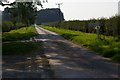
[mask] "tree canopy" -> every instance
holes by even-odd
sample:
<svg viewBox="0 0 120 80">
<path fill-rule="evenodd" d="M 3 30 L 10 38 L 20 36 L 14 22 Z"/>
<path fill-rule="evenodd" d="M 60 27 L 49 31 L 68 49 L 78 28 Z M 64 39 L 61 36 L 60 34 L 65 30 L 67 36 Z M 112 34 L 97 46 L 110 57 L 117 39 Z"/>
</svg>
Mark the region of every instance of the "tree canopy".
<svg viewBox="0 0 120 80">
<path fill-rule="evenodd" d="M 22 0 L 21 1 L 17 0 L 16 1 L 12 3 L 8 3 L 8 1 L 6 4 L 2 2 L 4 1 L 0 1 L 0 5 L 5 6 L 6 5 L 7 6 L 11 6 L 8 11 L 9 12 L 12 19 L 12 22 L 15 24 L 19 22 L 20 23 L 26 24 L 27 26 L 33 24 L 34 24 L 35 18 L 37 14 L 37 9 L 36 5 L 38 5 L 42 7 L 43 7 L 40 0 L 31 1 L 30 3 L 30 1 Z M 47 0 L 45 1 L 43 0 L 43 2 L 47 2 Z"/>
</svg>

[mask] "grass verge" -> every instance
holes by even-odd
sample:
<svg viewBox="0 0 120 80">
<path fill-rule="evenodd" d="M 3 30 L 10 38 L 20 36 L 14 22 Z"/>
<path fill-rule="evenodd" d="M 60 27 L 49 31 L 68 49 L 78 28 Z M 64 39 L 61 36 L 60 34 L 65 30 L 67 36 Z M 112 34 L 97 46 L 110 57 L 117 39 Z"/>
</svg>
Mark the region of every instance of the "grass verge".
<svg viewBox="0 0 120 80">
<path fill-rule="evenodd" d="M 55 27 L 41 26 L 44 28 L 57 33 L 64 37 L 65 38 L 69 40 L 70 40 L 75 43 L 86 47 L 96 52 L 96 53 L 108 58 L 111 58 L 112 60 L 120 63 L 120 42 L 114 42 L 116 41 L 112 38 L 114 37 L 109 36 L 106 36 L 106 40 L 105 41 L 97 40 L 96 38 L 96 34 L 88 33 L 86 33 L 78 31 L 69 30 L 56 28 Z"/>
<path fill-rule="evenodd" d="M 2 48 L 2 55 L 17 55 L 22 54 L 22 55 L 30 53 L 34 51 L 35 52 L 37 50 L 42 51 L 42 43 L 38 42 L 40 43 L 30 42 L 11 42 L 7 43 L 3 43 Z"/>
<path fill-rule="evenodd" d="M 29 39 L 29 38 L 37 35 L 37 33 L 34 27 L 30 26 L 31 27 L 27 27 L 21 28 L 17 30 L 13 30 L 9 32 L 4 32 L 2 36 L 2 40 L 3 42 L 6 41 L 10 41 L 23 40 Z"/>
</svg>

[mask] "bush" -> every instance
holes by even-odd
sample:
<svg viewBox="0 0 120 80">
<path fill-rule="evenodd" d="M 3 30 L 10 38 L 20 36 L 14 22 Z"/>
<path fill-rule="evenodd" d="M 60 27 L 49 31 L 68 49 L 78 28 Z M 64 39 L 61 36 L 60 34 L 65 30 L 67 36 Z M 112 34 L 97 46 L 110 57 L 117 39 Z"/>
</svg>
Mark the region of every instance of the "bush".
<svg viewBox="0 0 120 80">
<path fill-rule="evenodd" d="M 8 32 L 13 29 L 15 29 L 14 24 L 10 21 L 3 21 L 2 24 L 2 31 L 4 32 Z"/>
<path fill-rule="evenodd" d="M 89 48 L 95 51 L 96 52 L 97 52 L 101 54 L 103 50 L 103 46 L 102 48 L 103 42 L 99 40 L 95 40 L 97 41 L 91 41 Z"/>
<path fill-rule="evenodd" d="M 25 27 L 25 24 L 18 22 L 20 23 L 16 23 L 17 29 L 24 27 Z"/>
</svg>

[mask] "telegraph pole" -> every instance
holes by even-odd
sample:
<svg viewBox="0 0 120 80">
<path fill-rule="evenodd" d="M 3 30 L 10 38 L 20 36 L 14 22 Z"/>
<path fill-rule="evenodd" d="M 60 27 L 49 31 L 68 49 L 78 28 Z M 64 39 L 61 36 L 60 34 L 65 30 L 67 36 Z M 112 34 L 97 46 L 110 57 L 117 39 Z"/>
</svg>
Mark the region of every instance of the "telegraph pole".
<svg viewBox="0 0 120 80">
<path fill-rule="evenodd" d="M 60 10 L 62 3 L 58 3 L 55 5 L 58 5 L 59 11 L 59 24 L 61 21 Z"/>
<path fill-rule="evenodd" d="M 60 9 L 60 5 L 61 7 L 62 3 L 57 3 L 56 6 L 57 4 L 59 9 Z"/>
</svg>

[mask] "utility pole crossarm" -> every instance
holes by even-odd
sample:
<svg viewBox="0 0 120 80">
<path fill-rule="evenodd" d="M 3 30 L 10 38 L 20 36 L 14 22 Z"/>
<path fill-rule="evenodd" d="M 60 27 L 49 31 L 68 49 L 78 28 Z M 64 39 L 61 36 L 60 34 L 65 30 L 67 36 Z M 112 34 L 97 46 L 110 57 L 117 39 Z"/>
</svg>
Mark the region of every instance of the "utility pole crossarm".
<svg viewBox="0 0 120 80">
<path fill-rule="evenodd" d="M 57 4 L 59 9 L 60 9 L 60 5 L 61 7 L 62 3 L 57 3 L 56 6 Z"/>
<path fill-rule="evenodd" d="M 58 5 L 59 11 L 59 24 L 61 21 L 61 15 L 60 12 L 61 14 L 60 7 L 62 4 L 63 3 L 59 3 L 55 4 Z"/>
</svg>

